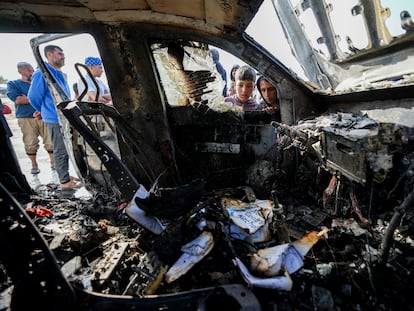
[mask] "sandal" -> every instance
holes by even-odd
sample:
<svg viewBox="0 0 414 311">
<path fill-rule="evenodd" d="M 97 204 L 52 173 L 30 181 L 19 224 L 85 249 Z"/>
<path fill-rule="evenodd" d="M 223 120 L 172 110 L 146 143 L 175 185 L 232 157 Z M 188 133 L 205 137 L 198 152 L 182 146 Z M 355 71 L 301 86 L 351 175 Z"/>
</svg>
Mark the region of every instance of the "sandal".
<svg viewBox="0 0 414 311">
<path fill-rule="evenodd" d="M 37 167 L 32 167 L 31 170 L 31 174 L 35 174 L 33 175 L 38 174 L 40 173 L 40 169 Z"/>
<path fill-rule="evenodd" d="M 82 187 L 83 185 L 83 183 L 79 181 L 71 180 L 67 182 L 60 185 L 61 189 L 78 189 Z"/>
</svg>

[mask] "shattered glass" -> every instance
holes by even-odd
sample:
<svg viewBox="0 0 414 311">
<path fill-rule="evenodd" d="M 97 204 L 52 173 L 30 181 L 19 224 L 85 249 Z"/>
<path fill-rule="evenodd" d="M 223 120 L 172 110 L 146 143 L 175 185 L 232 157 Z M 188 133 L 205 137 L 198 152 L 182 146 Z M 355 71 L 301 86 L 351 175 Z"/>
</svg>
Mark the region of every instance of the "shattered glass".
<svg viewBox="0 0 414 311">
<path fill-rule="evenodd" d="M 161 80 L 168 104 L 173 107 L 191 105 L 196 107 L 203 105 L 210 109 L 220 112 L 225 112 L 230 111 L 242 115 L 243 111 L 241 108 L 224 102 L 224 98 L 219 91 L 223 89 L 224 83 L 212 60 L 208 55 L 208 48 L 203 48 L 184 46 L 182 51 L 174 47 L 164 47 L 154 44 L 152 48 L 153 54 Z"/>
<path fill-rule="evenodd" d="M 265 2 L 249 27 L 248 33 L 274 54 L 284 63 L 286 67 L 292 70 L 314 91 L 325 94 L 339 94 L 412 85 L 413 51 L 410 44 L 412 38 L 414 26 L 412 17 L 414 9 L 410 1 L 335 1 L 302 1 L 292 0 L 284 2 L 273 1 Z M 271 37 L 259 27 L 262 19 L 268 20 L 276 35 Z M 276 12 L 277 20 L 273 15 L 272 10 Z"/>
</svg>

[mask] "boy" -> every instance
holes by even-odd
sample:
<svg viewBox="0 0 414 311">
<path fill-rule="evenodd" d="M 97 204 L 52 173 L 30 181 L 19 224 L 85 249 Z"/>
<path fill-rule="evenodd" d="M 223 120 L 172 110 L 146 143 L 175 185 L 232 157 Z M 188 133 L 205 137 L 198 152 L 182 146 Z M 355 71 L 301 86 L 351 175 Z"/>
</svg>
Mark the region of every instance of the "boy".
<svg viewBox="0 0 414 311">
<path fill-rule="evenodd" d="M 236 72 L 235 77 L 235 81 L 236 95 L 225 97 L 225 102 L 229 102 L 234 105 L 242 107 L 244 111 L 249 111 L 257 109 L 258 105 L 254 98 L 251 97 L 255 88 L 256 73 L 252 67 L 244 65 L 240 67 Z"/>
<path fill-rule="evenodd" d="M 268 114 L 272 115 L 272 120 L 279 122 L 281 122 L 280 108 L 279 105 L 278 95 L 276 87 L 269 82 L 265 77 L 262 76 L 258 78 L 256 86 L 263 100 L 258 104 L 258 109 L 264 111 Z"/>
</svg>

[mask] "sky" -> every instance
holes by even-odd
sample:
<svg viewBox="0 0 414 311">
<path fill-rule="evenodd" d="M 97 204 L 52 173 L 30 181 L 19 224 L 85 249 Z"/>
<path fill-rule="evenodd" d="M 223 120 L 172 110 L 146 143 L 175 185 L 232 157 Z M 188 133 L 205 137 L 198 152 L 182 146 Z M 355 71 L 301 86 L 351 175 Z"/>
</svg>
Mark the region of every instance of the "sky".
<svg viewBox="0 0 414 311">
<path fill-rule="evenodd" d="M 0 76 L 8 80 L 12 80 L 19 79 L 20 77 L 16 66 L 18 62 L 23 61 L 29 62 L 35 69 L 37 66 L 30 44 L 30 39 L 38 36 L 42 34 L 0 34 L 0 44 L 7 53 L 0 58 Z M 73 65 L 76 63 L 84 63 L 85 58 L 89 56 L 99 57 L 99 54 L 97 46 L 92 36 L 88 34 L 83 34 L 72 37 L 53 41 L 53 43 L 61 47 L 65 54 L 65 66 L 61 68 L 68 76 L 69 83 L 70 85 L 78 80 L 78 75 Z M 43 50 L 41 46 L 40 50 L 43 57 Z M 102 79 L 106 79 L 104 75 Z"/>
<path fill-rule="evenodd" d="M 42 34 L 37 34 L 0 34 L 0 46 L 7 47 L 7 57 L 0 57 L 0 76 L 8 80 L 13 80 L 21 78 L 16 68 L 17 62 L 25 61 L 30 63 L 36 69 L 37 65 L 30 44 L 30 40 Z M 53 41 L 53 44 L 60 46 L 63 50 L 65 54 L 65 65 L 62 69 L 68 76 L 69 86 L 77 81 L 79 76 L 74 67 L 74 63 L 84 63 L 85 58 L 89 56 L 99 57 L 99 52 L 94 39 L 90 34 L 84 34 Z M 221 61 L 227 71 L 236 63 L 241 64 L 245 64 L 228 53 L 221 51 Z M 105 71 L 101 78 L 107 84 Z M 43 58 L 43 50 L 41 46 L 40 50 Z"/>
</svg>

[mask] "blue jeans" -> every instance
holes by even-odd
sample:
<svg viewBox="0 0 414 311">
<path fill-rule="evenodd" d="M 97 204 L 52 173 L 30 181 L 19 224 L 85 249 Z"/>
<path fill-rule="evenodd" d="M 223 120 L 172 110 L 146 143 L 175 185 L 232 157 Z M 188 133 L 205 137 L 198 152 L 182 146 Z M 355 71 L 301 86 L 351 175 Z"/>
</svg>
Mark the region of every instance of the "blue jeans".
<svg viewBox="0 0 414 311">
<path fill-rule="evenodd" d="M 65 145 L 63 135 L 61 128 L 59 124 L 51 123 L 46 123 L 47 128 L 51 137 L 55 162 L 55 168 L 58 174 L 61 185 L 62 184 L 70 181 L 69 168 L 69 157 Z"/>
</svg>

